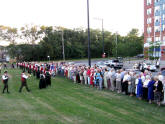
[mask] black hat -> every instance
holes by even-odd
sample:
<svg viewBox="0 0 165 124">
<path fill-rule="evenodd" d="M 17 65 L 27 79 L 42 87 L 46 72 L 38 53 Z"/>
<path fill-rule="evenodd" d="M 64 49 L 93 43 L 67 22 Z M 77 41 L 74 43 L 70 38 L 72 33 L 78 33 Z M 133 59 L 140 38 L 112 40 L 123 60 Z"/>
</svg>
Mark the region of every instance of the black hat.
<svg viewBox="0 0 165 124">
<path fill-rule="evenodd" d="M 4 71 L 4 73 L 7 73 L 7 71 Z"/>
</svg>

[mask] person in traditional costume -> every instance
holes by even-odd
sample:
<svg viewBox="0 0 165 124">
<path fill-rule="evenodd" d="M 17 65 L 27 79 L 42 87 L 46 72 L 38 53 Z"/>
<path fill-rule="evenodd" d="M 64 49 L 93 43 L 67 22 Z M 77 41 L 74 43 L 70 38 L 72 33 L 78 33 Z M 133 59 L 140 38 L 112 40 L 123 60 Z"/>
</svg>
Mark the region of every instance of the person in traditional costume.
<svg viewBox="0 0 165 124">
<path fill-rule="evenodd" d="M 150 81 L 149 82 L 147 88 L 148 86 L 148 98 L 150 105 L 152 102 L 153 99 L 154 101 L 154 94 L 153 90 L 154 92 L 154 87 L 155 81 L 153 77 L 152 77 Z"/>
<path fill-rule="evenodd" d="M 163 91 L 163 86 L 162 82 L 157 78 L 159 77 L 155 77 L 155 81 L 156 81 L 154 85 L 154 99 L 158 106 L 160 106 L 160 103 L 162 99 Z"/>
<path fill-rule="evenodd" d="M 32 72 L 33 70 L 33 75 L 34 77 L 36 73 L 35 72 L 35 63 L 33 63 Z"/>
<path fill-rule="evenodd" d="M 46 87 L 46 85 L 45 76 L 43 72 L 41 72 L 40 77 L 39 85 L 39 89 L 47 88 Z"/>
<path fill-rule="evenodd" d="M 90 80 L 90 85 L 88 85 L 94 87 L 94 70 L 91 71 Z"/>
<path fill-rule="evenodd" d="M 22 88 L 25 87 L 26 87 L 26 89 L 29 93 L 30 91 L 27 84 L 27 82 L 28 77 L 29 76 L 25 75 L 25 71 L 23 71 L 21 75 L 21 86 L 19 90 L 19 92 L 22 92 Z"/>
<path fill-rule="evenodd" d="M 46 70 L 45 75 L 46 86 L 51 86 L 51 75 L 49 71 L 50 70 Z"/>
<path fill-rule="evenodd" d="M 7 74 L 7 70 L 6 72 L 5 70 L 4 75 L 2 75 L 2 79 L 4 86 L 2 93 L 6 92 L 5 91 L 6 89 L 8 94 L 9 93 L 8 88 L 8 80 L 9 78 Z"/>
<path fill-rule="evenodd" d="M 139 76 L 137 87 L 137 95 L 136 93 L 137 99 L 138 97 L 141 101 L 143 94 L 143 85 L 141 77 Z"/>
<path fill-rule="evenodd" d="M 87 70 L 87 75 L 88 85 L 90 85 L 90 77 L 91 71 L 89 66 Z"/>
<path fill-rule="evenodd" d="M 39 79 L 40 77 L 40 66 L 37 66 L 36 74 L 36 78 Z"/>
</svg>

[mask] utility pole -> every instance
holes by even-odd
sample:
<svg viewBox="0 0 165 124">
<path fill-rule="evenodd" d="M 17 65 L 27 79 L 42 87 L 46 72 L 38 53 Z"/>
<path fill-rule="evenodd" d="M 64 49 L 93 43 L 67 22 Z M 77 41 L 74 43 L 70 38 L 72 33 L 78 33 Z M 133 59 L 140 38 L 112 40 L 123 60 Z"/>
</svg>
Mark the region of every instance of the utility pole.
<svg viewBox="0 0 165 124">
<path fill-rule="evenodd" d="M 104 23 L 103 18 L 102 20 L 102 34 L 103 46 L 103 55 L 105 53 L 104 48 L 104 25 L 103 27 Z"/>
<path fill-rule="evenodd" d="M 117 36 L 118 35 L 116 31 L 116 58 L 118 53 L 117 48 L 117 39 L 118 41 Z"/>
<path fill-rule="evenodd" d="M 62 33 L 61 37 L 62 35 L 62 42 L 63 54 L 63 61 L 65 61 L 65 53 L 64 40 L 64 35 L 63 37 L 64 33 L 62 29 L 61 33 Z"/>
<path fill-rule="evenodd" d="M 87 0 L 87 16 L 88 30 L 88 64 L 91 68 L 91 62 L 90 49 L 90 21 L 89 17 L 90 19 L 89 12 L 89 0 Z"/>
</svg>

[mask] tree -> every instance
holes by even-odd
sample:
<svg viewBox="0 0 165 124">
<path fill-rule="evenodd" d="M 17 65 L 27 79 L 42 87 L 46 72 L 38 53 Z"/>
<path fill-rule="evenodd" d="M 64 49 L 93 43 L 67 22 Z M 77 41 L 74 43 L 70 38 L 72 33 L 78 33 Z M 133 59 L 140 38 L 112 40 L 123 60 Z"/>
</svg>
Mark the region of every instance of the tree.
<svg viewBox="0 0 165 124">
<path fill-rule="evenodd" d="M 29 26 L 30 25 L 26 25 L 23 27 L 21 27 L 21 39 L 23 39 L 27 42 L 26 43 L 30 44 L 34 44 L 32 45 L 36 44 L 36 41 L 40 38 L 38 33 L 39 31 L 38 32 L 39 28 L 38 27 L 34 25 L 33 27 L 33 25 Z"/>
<path fill-rule="evenodd" d="M 18 35 L 17 28 L 14 28 L 9 27 L 5 28 L 7 29 L 6 33 L 4 35 L 4 40 L 10 41 L 11 44 L 15 44 L 16 42 L 17 37 L 18 39 Z"/>
</svg>

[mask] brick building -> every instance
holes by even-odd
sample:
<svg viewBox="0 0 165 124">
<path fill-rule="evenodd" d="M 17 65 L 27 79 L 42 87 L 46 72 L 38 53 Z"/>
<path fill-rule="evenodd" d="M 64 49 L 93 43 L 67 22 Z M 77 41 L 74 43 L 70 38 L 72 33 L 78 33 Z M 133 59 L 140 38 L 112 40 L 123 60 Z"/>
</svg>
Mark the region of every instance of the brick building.
<svg viewBox="0 0 165 124">
<path fill-rule="evenodd" d="M 165 60 L 165 0 L 144 0 L 144 54 L 147 56 L 159 57 L 161 60 Z M 152 51 L 152 54 L 151 53 L 146 51 Z M 152 50 L 151 49 L 151 45 L 152 47 L 153 45 Z"/>
</svg>

